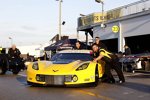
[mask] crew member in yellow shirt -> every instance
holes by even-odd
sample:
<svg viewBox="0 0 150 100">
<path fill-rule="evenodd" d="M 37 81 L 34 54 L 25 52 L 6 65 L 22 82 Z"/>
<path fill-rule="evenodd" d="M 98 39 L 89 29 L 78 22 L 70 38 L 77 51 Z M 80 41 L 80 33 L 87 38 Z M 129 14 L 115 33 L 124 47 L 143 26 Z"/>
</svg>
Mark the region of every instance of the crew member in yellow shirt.
<svg viewBox="0 0 150 100">
<path fill-rule="evenodd" d="M 118 57 L 114 54 L 110 52 L 109 52 L 106 50 L 102 48 L 98 48 L 100 47 L 96 44 L 93 44 L 92 47 L 94 60 L 95 62 L 99 62 L 99 60 L 101 60 L 105 62 L 105 74 L 106 74 L 108 78 L 108 82 L 111 83 L 115 83 L 115 80 L 111 72 L 111 69 L 114 69 L 116 71 L 119 78 L 119 83 L 124 83 L 125 81 L 125 79 L 123 73 L 121 69 L 121 66 L 120 66 Z"/>
</svg>

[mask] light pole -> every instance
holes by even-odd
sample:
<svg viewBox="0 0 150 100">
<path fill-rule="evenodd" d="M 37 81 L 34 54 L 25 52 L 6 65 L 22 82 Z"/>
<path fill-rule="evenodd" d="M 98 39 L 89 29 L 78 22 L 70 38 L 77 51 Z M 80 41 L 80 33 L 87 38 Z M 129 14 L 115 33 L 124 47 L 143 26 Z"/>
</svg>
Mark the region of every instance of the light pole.
<svg viewBox="0 0 150 100">
<path fill-rule="evenodd" d="M 98 3 L 101 3 L 102 5 L 102 22 L 101 27 L 104 28 L 107 26 L 104 24 L 104 1 L 102 0 L 94 0 Z"/>
<path fill-rule="evenodd" d="M 59 1 L 59 23 L 58 27 L 59 31 L 58 29 L 59 36 L 59 40 L 61 40 L 61 29 L 62 31 L 61 27 L 62 23 L 62 18 L 61 20 L 62 16 L 62 2 L 64 1 L 60 0 L 55 0 L 58 1 Z"/>
</svg>

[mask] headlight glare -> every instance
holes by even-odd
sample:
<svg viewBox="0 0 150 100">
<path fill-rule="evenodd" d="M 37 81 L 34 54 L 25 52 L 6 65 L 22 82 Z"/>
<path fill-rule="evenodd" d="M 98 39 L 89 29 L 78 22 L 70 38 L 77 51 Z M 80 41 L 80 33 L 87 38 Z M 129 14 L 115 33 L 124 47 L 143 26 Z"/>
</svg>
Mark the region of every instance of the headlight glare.
<svg viewBox="0 0 150 100">
<path fill-rule="evenodd" d="M 38 63 L 34 63 L 32 67 L 34 70 L 39 70 L 39 68 Z"/>
</svg>

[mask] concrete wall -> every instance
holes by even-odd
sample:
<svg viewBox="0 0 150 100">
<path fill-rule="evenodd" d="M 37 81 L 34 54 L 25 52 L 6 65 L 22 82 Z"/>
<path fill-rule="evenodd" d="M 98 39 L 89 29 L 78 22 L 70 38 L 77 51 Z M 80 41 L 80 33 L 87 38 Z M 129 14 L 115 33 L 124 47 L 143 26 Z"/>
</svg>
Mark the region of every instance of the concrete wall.
<svg viewBox="0 0 150 100">
<path fill-rule="evenodd" d="M 119 34 L 118 36 L 118 33 L 113 33 L 112 30 L 113 25 L 119 25 L 119 22 L 117 22 L 113 23 L 107 24 L 107 27 L 106 28 L 102 28 L 99 26 L 94 27 L 93 30 L 93 34 L 94 38 L 98 36 L 99 38 L 100 36 L 101 40 L 111 39 L 118 38 Z"/>
</svg>

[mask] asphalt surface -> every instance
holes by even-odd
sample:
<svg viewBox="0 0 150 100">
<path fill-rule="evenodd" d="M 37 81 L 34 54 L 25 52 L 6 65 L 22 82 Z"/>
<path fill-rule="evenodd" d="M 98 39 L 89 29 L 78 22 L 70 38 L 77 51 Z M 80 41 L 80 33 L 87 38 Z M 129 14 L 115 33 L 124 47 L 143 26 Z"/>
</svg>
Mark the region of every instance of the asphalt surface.
<svg viewBox="0 0 150 100">
<path fill-rule="evenodd" d="M 7 75 L 1 75 L 0 78 L 0 100 L 150 100 L 150 74 L 138 73 L 133 74 L 125 73 L 126 79 L 126 83 L 122 84 L 118 84 L 118 83 L 115 84 L 99 83 L 100 84 L 96 87 L 82 87 L 78 88 L 64 87 L 34 87 L 27 85 L 26 80 L 26 76 L 25 72 L 20 72 L 19 75 L 13 75 L 10 73 L 5 74 Z"/>
</svg>

